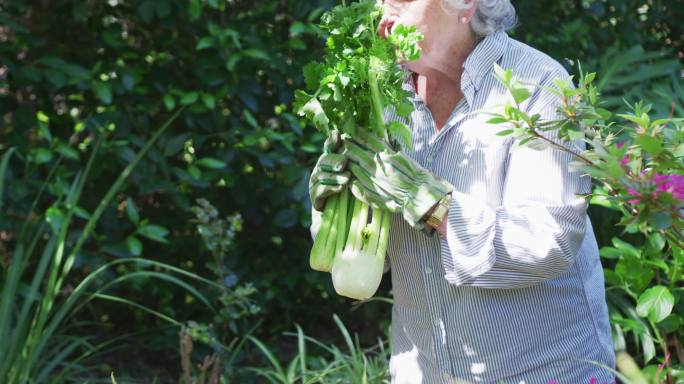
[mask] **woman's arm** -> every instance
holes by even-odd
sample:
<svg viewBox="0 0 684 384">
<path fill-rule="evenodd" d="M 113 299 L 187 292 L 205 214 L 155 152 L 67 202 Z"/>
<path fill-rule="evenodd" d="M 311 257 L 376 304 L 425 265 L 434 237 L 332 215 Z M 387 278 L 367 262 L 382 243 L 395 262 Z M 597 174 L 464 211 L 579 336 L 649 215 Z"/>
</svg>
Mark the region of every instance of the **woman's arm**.
<svg viewBox="0 0 684 384">
<path fill-rule="evenodd" d="M 475 196 L 453 191 L 447 218 L 440 229 L 441 236 L 442 260 L 446 273 L 445 277 L 450 283 L 461 286 L 477 286 L 495 288 L 518 288 L 537 284 L 562 274 L 573 264 L 585 235 L 587 200 L 575 194 L 591 192 L 591 178 L 569 170 L 572 155 L 550 147 L 540 151 L 524 147 L 511 149 L 508 155 L 501 205 L 497 207 L 490 206 Z M 530 105 L 529 114 L 540 113 L 543 120 L 556 119 L 561 117 L 557 112 L 558 99 L 547 92 L 538 93 Z M 571 147 L 576 151 L 584 150 L 584 143 L 578 140 Z M 544 132 L 546 137 L 558 142 L 557 132 Z"/>
</svg>

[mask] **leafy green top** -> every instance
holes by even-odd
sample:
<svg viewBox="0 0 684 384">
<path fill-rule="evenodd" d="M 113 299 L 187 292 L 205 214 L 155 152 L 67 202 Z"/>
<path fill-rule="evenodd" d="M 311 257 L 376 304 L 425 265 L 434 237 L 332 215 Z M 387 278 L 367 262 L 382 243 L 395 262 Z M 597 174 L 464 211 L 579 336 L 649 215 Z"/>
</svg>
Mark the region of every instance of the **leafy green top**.
<svg viewBox="0 0 684 384">
<path fill-rule="evenodd" d="M 346 6 L 337 6 L 322 16 L 320 27 L 327 34 L 326 49 L 321 62 L 311 62 L 304 67 L 306 90 L 296 90 L 295 95 L 295 110 L 308 119 L 320 130 L 326 133 L 335 129 L 353 136 L 355 129 L 370 129 L 388 141 L 388 135 L 395 139 L 400 138 L 406 146 L 411 147 L 411 133 L 407 125 L 399 120 L 384 124 L 383 119 L 384 106 L 393 106 L 397 114 L 408 122 L 408 118 L 413 109 L 409 92 L 401 88 L 405 72 L 397 64 L 397 59 L 414 60 L 420 57 L 420 51 L 417 44 L 424 37 L 414 27 L 396 25 L 386 40 L 381 38 L 375 33 L 383 11 L 374 0 L 362 0 Z"/>
</svg>

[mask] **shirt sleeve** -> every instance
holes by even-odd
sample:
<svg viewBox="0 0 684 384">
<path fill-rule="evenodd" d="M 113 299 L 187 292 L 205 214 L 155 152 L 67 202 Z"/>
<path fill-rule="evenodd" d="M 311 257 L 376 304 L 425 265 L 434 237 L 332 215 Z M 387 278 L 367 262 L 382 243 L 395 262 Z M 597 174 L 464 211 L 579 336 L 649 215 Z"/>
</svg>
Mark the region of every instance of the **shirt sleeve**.
<svg viewBox="0 0 684 384">
<path fill-rule="evenodd" d="M 447 219 L 446 235 L 440 238 L 442 261 L 448 283 L 460 286 L 476 286 L 490 288 L 520 288 L 537 284 L 561 275 L 571 267 L 584 239 L 587 216 L 586 212 L 588 204 L 586 198 L 576 195 L 590 193 L 592 178 L 568 167 L 573 155 L 551 147 L 541 150 L 515 146 L 514 142 L 509 147 L 505 168 L 505 179 L 502 192 L 502 200 L 500 206 L 491 206 L 476 196 L 453 191 Z M 548 91 L 539 91 L 528 102 L 528 114 L 539 113 L 543 121 L 562 117 L 557 111 L 559 100 Z M 580 153 L 585 147 L 583 140 L 561 143 Z M 542 133 L 547 137 L 559 143 L 556 130 Z"/>
</svg>

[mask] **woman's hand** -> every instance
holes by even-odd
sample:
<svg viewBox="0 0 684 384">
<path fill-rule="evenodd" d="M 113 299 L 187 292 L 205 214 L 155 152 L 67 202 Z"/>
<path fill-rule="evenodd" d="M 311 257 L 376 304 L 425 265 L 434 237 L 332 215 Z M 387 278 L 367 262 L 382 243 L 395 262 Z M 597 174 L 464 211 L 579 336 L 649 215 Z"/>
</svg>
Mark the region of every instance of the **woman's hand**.
<svg viewBox="0 0 684 384">
<path fill-rule="evenodd" d="M 342 141 L 349 160 L 348 167 L 354 177 L 350 185 L 350 189 L 354 196 L 374 208 L 385 209 L 395 213 L 401 212 L 405 220 L 414 228 L 424 230 L 424 224 L 422 219 L 439 200 L 455 188 L 451 184 L 422 167 L 417 163 L 400 152 L 393 150 L 378 137 L 370 133 L 358 132 L 354 139 L 345 136 Z"/>
<path fill-rule="evenodd" d="M 323 154 L 319 158 L 309 180 L 309 193 L 313 208 L 318 211 L 323 211 L 327 197 L 334 195 L 342 191 L 350 179 L 350 173 L 346 169 L 348 158 L 344 153 L 339 153 L 339 149 L 343 149 L 339 131 L 334 130 L 326 140 L 324 144 Z"/>
</svg>

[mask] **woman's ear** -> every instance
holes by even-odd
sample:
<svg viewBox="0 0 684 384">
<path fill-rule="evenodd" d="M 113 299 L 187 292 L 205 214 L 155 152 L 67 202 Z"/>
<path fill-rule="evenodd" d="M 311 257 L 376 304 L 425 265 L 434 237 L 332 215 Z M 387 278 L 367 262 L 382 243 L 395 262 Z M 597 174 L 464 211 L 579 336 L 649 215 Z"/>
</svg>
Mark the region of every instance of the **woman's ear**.
<svg viewBox="0 0 684 384">
<path fill-rule="evenodd" d="M 462 23 L 467 24 L 465 23 L 470 23 L 476 12 L 478 8 L 479 4 L 479 0 L 466 0 L 466 4 L 472 5 L 468 8 L 460 10 L 459 21 Z"/>
</svg>

